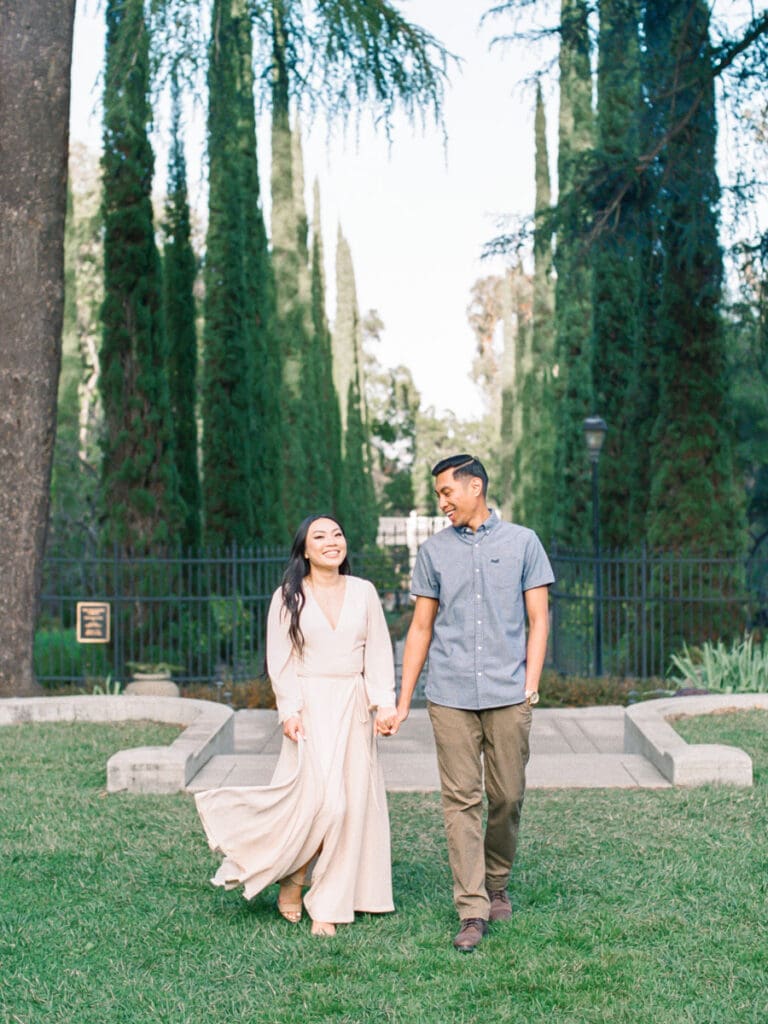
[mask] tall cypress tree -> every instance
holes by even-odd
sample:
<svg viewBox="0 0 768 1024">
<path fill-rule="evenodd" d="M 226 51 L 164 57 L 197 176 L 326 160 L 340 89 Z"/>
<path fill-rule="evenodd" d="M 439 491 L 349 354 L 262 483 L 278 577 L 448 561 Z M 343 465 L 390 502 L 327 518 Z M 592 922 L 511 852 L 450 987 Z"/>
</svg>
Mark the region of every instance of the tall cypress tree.
<svg viewBox="0 0 768 1024">
<path fill-rule="evenodd" d="M 205 273 L 205 311 L 203 385 L 203 486 L 206 540 L 214 543 L 272 541 L 284 538 L 280 505 L 281 471 L 279 449 L 279 362 L 271 342 L 274 329 L 273 286 L 259 198 L 253 91 L 251 25 L 247 0 L 215 0 L 209 63 L 209 219 Z"/>
<path fill-rule="evenodd" d="M 291 135 L 291 173 L 293 193 L 294 220 L 296 233 L 297 271 L 298 277 L 298 296 L 300 307 L 304 316 L 304 324 L 307 334 L 311 335 L 312 329 L 311 306 L 311 276 L 309 242 L 309 224 L 305 200 L 305 181 L 300 119 L 297 115 Z"/>
<path fill-rule="evenodd" d="M 342 465 L 341 494 L 341 517 L 344 524 L 350 552 L 359 553 L 369 549 L 375 544 L 378 525 L 377 505 L 371 469 L 371 454 L 367 426 L 363 417 L 357 373 L 350 380 L 348 390 L 347 413 L 347 428 L 345 436 L 345 448 Z"/>
<path fill-rule="evenodd" d="M 334 383 L 339 396 L 349 396 L 349 384 L 355 379 L 362 362 L 362 329 L 357 298 L 354 270 L 350 248 L 339 224 L 337 239 L 336 260 L 336 312 L 332 338 Z M 341 410 L 342 432 L 346 435 L 348 402 L 344 401 Z M 358 379 L 358 392 L 363 392 Z"/>
<path fill-rule="evenodd" d="M 527 433 L 537 412 L 529 406 L 534 399 L 534 373 L 531 312 L 532 306 L 532 282 L 518 263 L 509 269 L 500 283 L 502 307 L 504 346 L 500 367 L 501 389 L 499 467 L 499 481 L 497 485 L 505 514 L 516 521 L 528 523 L 528 504 L 535 482 L 530 475 L 538 471 L 529 449 L 532 437 Z"/>
<path fill-rule="evenodd" d="M 274 275 L 262 208 L 256 139 L 254 92 L 252 23 L 248 4 L 242 1 L 237 8 L 239 51 L 239 73 L 237 85 L 237 137 L 242 186 L 244 291 L 243 300 L 244 332 L 252 369 L 251 421 L 252 453 L 251 505 L 253 520 L 253 540 L 270 544 L 284 543 L 290 536 L 282 509 L 285 476 L 283 454 L 284 440 L 281 401 L 282 362 L 278 334 Z"/>
<path fill-rule="evenodd" d="M 327 458 L 318 460 L 318 469 L 325 474 L 319 479 L 318 489 L 325 507 L 334 510 L 340 508 L 341 495 L 341 422 L 339 400 L 334 384 L 333 369 L 332 342 L 325 306 L 325 287 L 324 254 L 321 227 L 319 183 L 315 180 L 314 191 L 311 256 L 311 300 L 313 339 L 313 350 L 316 368 L 315 375 L 318 390 L 319 434 L 324 440 Z"/>
<path fill-rule="evenodd" d="M 597 151 L 600 164 L 599 180 L 592 192 L 598 217 L 612 198 L 618 180 L 631 182 L 610 220 L 597 235 L 592 247 L 594 340 L 593 363 L 594 411 L 605 418 L 608 426 L 600 467 L 602 538 L 607 545 L 626 549 L 642 540 L 647 496 L 647 447 L 642 442 L 640 387 L 646 358 L 643 312 L 644 268 L 648 250 L 644 225 L 644 195 L 634 170 L 639 152 L 642 104 L 637 0 L 603 0 L 600 9 L 598 84 Z"/>
<path fill-rule="evenodd" d="M 557 269 L 555 362 L 556 434 L 555 487 L 556 539 L 572 546 L 587 547 L 589 543 L 590 503 L 589 469 L 584 447 L 582 428 L 583 420 L 592 412 L 591 359 L 592 322 L 591 277 L 583 249 L 582 235 L 583 211 L 580 201 L 584 170 L 584 158 L 593 146 L 592 88 L 586 0 L 562 0 L 561 15 L 559 147 L 558 156 L 559 208 L 555 264 Z"/>
<path fill-rule="evenodd" d="M 307 443 L 308 427 L 313 418 L 304 405 L 304 389 L 309 385 L 304 379 L 309 343 L 307 328 L 309 312 L 302 304 L 300 280 L 306 247 L 306 224 L 302 241 L 298 223 L 293 162 L 294 144 L 290 124 L 290 4 L 283 0 L 272 0 L 272 70 L 271 93 L 272 110 L 271 227 L 272 253 L 275 282 L 278 344 L 281 356 L 282 374 L 281 396 L 286 457 L 283 502 L 287 521 L 295 525 L 308 510 L 307 482 L 310 472 L 310 457 Z"/>
<path fill-rule="evenodd" d="M 532 323 L 532 374 L 530 386 L 530 397 L 523 410 L 524 451 L 521 459 L 531 467 L 525 475 L 530 482 L 522 497 L 524 523 L 538 533 L 548 546 L 552 538 L 555 512 L 555 415 L 553 387 L 555 286 L 553 276 L 553 243 L 551 213 L 551 189 L 545 108 L 540 86 L 537 82 L 535 114 L 535 184 L 534 269 Z"/>
<path fill-rule="evenodd" d="M 252 468 L 250 417 L 253 373 L 252 353 L 247 339 L 243 303 L 245 292 L 243 201 L 238 142 L 239 29 L 237 0 L 214 0 L 208 70 L 209 111 L 208 116 L 209 210 L 205 267 L 204 347 L 202 402 L 203 433 L 202 444 L 204 528 L 207 543 L 248 542 L 253 534 L 253 518 L 250 492 Z"/>
<path fill-rule="evenodd" d="M 290 68 L 288 2 L 284 0 L 272 0 L 272 47 L 271 90 L 272 117 L 271 130 L 271 235 L 278 317 L 287 324 L 297 314 L 299 306 L 299 272 L 300 258 L 293 162 L 294 143 L 290 125 Z M 301 344 L 299 339 L 287 336 L 283 358 L 284 380 L 288 392 L 297 400 L 300 396 Z"/>
<path fill-rule="evenodd" d="M 166 373 L 167 358 L 163 320 L 161 268 L 154 237 L 151 196 L 154 157 L 146 134 L 151 112 L 147 97 L 149 81 L 149 47 L 142 0 L 109 0 L 106 11 L 107 37 L 104 103 L 103 205 L 104 227 L 105 295 L 102 313 L 101 386 L 105 425 L 102 472 L 108 536 L 135 548 L 178 539 L 182 516 L 173 448 L 173 429 Z"/>
<path fill-rule="evenodd" d="M 663 56 L 663 76 L 649 84 L 657 116 L 669 132 L 660 190 L 662 272 L 658 322 L 659 352 L 659 410 L 651 441 L 652 480 L 646 533 L 652 546 L 677 551 L 696 549 L 729 553 L 742 550 L 746 539 L 742 502 L 735 486 L 732 449 L 733 430 L 726 400 L 726 355 L 721 311 L 722 261 L 717 229 L 719 186 L 716 173 L 716 120 L 709 37 L 709 7 L 701 0 L 653 0 L 647 4 L 646 31 L 649 46 Z"/>
<path fill-rule="evenodd" d="M 377 527 L 376 497 L 373 483 L 370 438 L 365 401 L 365 383 L 363 367 L 362 326 L 357 300 L 354 270 L 350 249 L 339 226 L 337 246 L 336 273 L 337 308 L 333 334 L 333 370 L 338 394 L 343 387 L 347 397 L 342 433 L 341 515 L 350 533 L 352 550 L 361 550 L 375 542 Z"/>
<path fill-rule="evenodd" d="M 175 74 L 172 79 L 172 118 L 168 178 L 168 194 L 165 213 L 165 241 L 163 253 L 163 276 L 166 335 L 168 340 L 168 376 L 174 432 L 175 453 L 180 495 L 185 507 L 185 517 L 180 539 L 185 548 L 197 547 L 201 539 L 201 495 L 197 457 L 196 399 L 197 353 L 194 288 L 197 268 L 191 241 L 190 213 L 187 194 L 186 163 L 181 132 L 181 106 L 178 82 Z"/>
<path fill-rule="evenodd" d="M 292 221 L 295 232 L 296 306 L 293 316 L 296 328 L 294 336 L 301 368 L 298 419 L 302 438 L 327 437 L 323 404 L 327 399 L 328 380 L 323 377 L 332 368 L 325 365 L 325 339 L 316 321 L 316 304 L 321 303 L 320 319 L 324 320 L 324 298 L 314 290 L 319 282 L 314 282 L 315 261 L 311 268 L 308 244 L 308 221 L 304 196 L 303 158 L 299 123 L 297 118 L 291 141 L 291 168 L 293 191 Z M 304 476 L 301 486 L 301 497 L 305 509 L 333 509 L 332 463 L 335 454 L 332 449 L 320 459 L 312 455 L 306 461 Z M 284 221 L 290 221 L 291 215 L 288 210 L 282 214 Z M 318 266 L 318 270 L 322 278 L 322 268 Z"/>
</svg>

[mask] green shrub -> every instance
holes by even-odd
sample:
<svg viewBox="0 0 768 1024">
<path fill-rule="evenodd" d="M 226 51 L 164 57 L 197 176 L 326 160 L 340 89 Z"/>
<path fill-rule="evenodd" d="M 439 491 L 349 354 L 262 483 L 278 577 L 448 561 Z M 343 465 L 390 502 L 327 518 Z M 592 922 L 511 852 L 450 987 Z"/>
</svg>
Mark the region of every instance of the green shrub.
<svg viewBox="0 0 768 1024">
<path fill-rule="evenodd" d="M 664 681 L 657 678 L 640 679 L 632 677 L 605 676 L 601 677 L 584 677 L 560 674 L 550 669 L 544 669 L 540 684 L 540 707 L 557 708 L 583 707 L 613 705 L 625 706 L 643 700 L 672 695 L 673 691 L 665 687 Z"/>
<path fill-rule="evenodd" d="M 682 651 L 671 656 L 669 680 L 679 687 L 693 686 L 717 693 L 768 693 L 768 639 L 757 643 L 751 634 L 745 634 L 743 639 L 735 641 L 728 647 L 721 640 L 716 643 L 707 642 L 698 647 L 689 648 L 684 643 Z"/>
<path fill-rule="evenodd" d="M 411 569 L 408 548 L 403 545 L 375 547 L 355 556 L 351 559 L 353 572 L 369 579 L 380 593 L 401 591 L 407 593 Z"/>
<path fill-rule="evenodd" d="M 37 679 L 44 687 L 60 687 L 62 683 L 72 683 L 83 686 L 89 677 L 104 677 L 108 674 L 109 664 L 109 655 L 103 644 L 78 644 L 75 629 L 66 629 L 52 624 L 38 630 L 35 635 L 34 644 L 34 668 Z"/>
<path fill-rule="evenodd" d="M 229 704 L 234 710 L 249 709 L 276 709 L 276 704 L 273 690 L 267 678 L 261 676 L 241 681 L 230 681 L 218 686 L 206 683 L 189 683 L 180 687 L 181 696 L 186 698 L 210 700 Z"/>
</svg>

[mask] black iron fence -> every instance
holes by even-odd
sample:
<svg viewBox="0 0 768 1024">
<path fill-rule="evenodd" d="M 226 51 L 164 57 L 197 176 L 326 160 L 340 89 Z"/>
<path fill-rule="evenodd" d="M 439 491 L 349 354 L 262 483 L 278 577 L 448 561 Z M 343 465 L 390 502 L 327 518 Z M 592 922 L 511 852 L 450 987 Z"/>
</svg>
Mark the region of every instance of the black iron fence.
<svg viewBox="0 0 768 1024">
<path fill-rule="evenodd" d="M 762 629 L 768 624 L 768 554 L 756 554 L 749 558 L 683 555 L 655 553 L 643 549 L 635 553 L 607 553 L 596 559 L 590 554 L 559 551 L 555 548 L 550 555 L 557 581 L 551 590 L 551 631 L 549 663 L 564 674 L 592 675 L 601 657 L 604 674 L 640 677 L 663 676 L 669 667 L 670 655 L 681 648 L 684 643 L 691 647 L 705 642 L 738 637 L 747 630 Z"/>
<path fill-rule="evenodd" d="M 207 550 L 199 553 L 135 555 L 118 549 L 80 557 L 49 555 L 44 564 L 40 619 L 35 640 L 35 668 L 38 680 L 49 685 L 101 686 L 106 678 L 124 681 L 140 666 L 170 666 L 175 680 L 183 684 L 206 683 L 239 683 L 257 679 L 263 674 L 266 621 L 271 595 L 279 584 L 289 554 L 285 548 L 250 549 L 233 546 L 221 551 Z M 390 616 L 395 618 L 408 607 L 409 557 L 407 547 L 396 545 L 353 558 L 354 571 L 375 581 Z M 77 607 L 79 602 L 105 603 L 109 608 L 110 638 L 108 643 L 79 643 L 77 636 Z"/>
<path fill-rule="evenodd" d="M 111 678 L 126 681 L 134 665 L 166 664 L 172 666 L 174 678 L 182 683 L 242 682 L 258 678 L 263 672 L 265 625 L 269 601 L 280 580 L 288 553 L 282 549 L 249 550 L 233 547 L 221 552 L 206 551 L 195 555 L 134 556 L 118 551 L 78 558 L 49 556 L 45 561 L 40 621 L 35 643 L 35 668 L 41 683 L 85 686 Z M 647 553 L 604 555 L 597 564 L 591 555 L 554 550 L 551 557 L 557 580 L 551 591 L 552 624 L 549 657 L 550 666 L 566 674 L 592 675 L 596 662 L 596 639 L 600 643 L 604 673 L 644 677 L 664 674 L 674 650 L 709 639 L 730 638 L 768 622 L 768 559 L 694 558 Z M 412 545 L 392 543 L 353 560 L 354 571 L 374 580 L 393 624 L 409 607 L 408 588 L 413 556 Z M 112 634 L 108 644 L 79 644 L 76 635 L 76 607 L 83 600 L 109 604 Z"/>
<path fill-rule="evenodd" d="M 240 681 L 260 676 L 263 668 L 263 642 L 269 599 L 279 583 L 287 557 L 283 549 L 246 550 L 233 546 L 221 552 L 205 551 L 198 554 L 135 556 L 115 549 L 110 554 L 97 554 L 78 559 L 50 556 L 45 561 L 40 623 L 35 642 L 35 668 L 41 683 L 84 683 L 107 676 L 125 681 L 135 666 L 168 665 L 179 682 Z M 76 637 L 76 608 L 80 601 L 107 602 L 110 612 L 110 643 L 80 644 Z"/>
</svg>

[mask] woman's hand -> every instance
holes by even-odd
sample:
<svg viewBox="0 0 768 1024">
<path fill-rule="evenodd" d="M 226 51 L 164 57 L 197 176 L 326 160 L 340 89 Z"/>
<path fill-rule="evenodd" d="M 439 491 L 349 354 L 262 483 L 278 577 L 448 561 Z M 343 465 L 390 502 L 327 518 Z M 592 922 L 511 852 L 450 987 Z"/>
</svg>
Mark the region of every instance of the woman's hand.
<svg viewBox="0 0 768 1024">
<path fill-rule="evenodd" d="M 283 723 L 283 734 L 293 742 L 297 742 L 299 737 L 304 738 L 305 736 L 302 726 L 301 720 L 299 716 L 293 716 L 286 719 Z"/>
<path fill-rule="evenodd" d="M 387 707 L 385 708 L 378 708 L 374 725 L 374 733 L 377 735 L 391 735 L 396 721 L 397 713 L 395 707 Z"/>
<path fill-rule="evenodd" d="M 386 732 L 376 729 L 383 734 L 392 736 L 397 734 L 402 723 L 408 717 L 409 711 L 409 706 L 385 709 L 388 717 L 386 722 L 387 726 Z"/>
</svg>

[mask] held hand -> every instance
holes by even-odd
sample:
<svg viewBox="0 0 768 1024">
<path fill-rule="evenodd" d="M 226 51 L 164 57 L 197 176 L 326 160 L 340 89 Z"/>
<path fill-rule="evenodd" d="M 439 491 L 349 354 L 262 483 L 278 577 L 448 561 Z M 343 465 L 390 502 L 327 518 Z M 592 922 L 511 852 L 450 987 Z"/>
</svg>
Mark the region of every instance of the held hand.
<svg viewBox="0 0 768 1024">
<path fill-rule="evenodd" d="M 387 735 L 395 735 L 398 731 L 402 723 L 408 716 L 408 708 L 396 708 L 389 722 L 389 730 Z"/>
<path fill-rule="evenodd" d="M 393 726 L 396 720 L 397 715 L 395 707 L 388 707 L 384 708 L 378 708 L 376 718 L 374 724 L 374 734 L 386 736 L 393 734 Z"/>
<path fill-rule="evenodd" d="M 399 705 L 397 709 L 395 722 L 392 731 L 393 736 L 398 731 L 402 723 L 408 718 L 410 707 L 409 705 L 401 706 Z"/>
<path fill-rule="evenodd" d="M 294 742 L 297 742 L 299 737 L 304 738 L 305 736 L 299 716 L 291 716 L 283 722 L 283 732 L 285 736 Z"/>
</svg>

